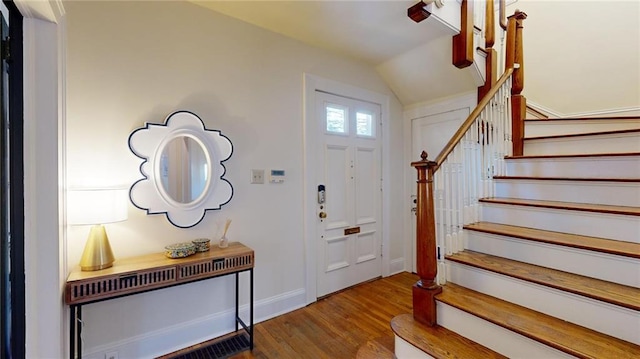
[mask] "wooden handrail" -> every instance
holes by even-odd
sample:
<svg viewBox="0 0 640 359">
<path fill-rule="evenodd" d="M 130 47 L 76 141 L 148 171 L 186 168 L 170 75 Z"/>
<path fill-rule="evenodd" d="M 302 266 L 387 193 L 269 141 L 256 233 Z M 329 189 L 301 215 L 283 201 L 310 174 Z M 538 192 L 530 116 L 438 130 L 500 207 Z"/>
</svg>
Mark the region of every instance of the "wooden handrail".
<svg viewBox="0 0 640 359">
<path fill-rule="evenodd" d="M 433 172 L 435 173 L 439 167 L 443 164 L 445 160 L 472 125 L 475 120 L 481 113 L 501 87 L 509 78 L 513 72 L 513 68 L 507 68 L 503 75 L 498 80 L 494 86 L 490 89 L 467 118 L 461 126 L 452 137 L 447 144 L 436 158 Z"/>
</svg>

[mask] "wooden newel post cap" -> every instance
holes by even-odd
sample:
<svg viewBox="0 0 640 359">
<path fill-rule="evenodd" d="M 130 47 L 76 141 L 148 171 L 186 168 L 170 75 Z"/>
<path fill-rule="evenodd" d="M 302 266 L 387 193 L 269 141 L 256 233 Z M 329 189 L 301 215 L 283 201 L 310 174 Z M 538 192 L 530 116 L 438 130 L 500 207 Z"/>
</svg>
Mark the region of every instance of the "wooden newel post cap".
<svg viewBox="0 0 640 359">
<path fill-rule="evenodd" d="M 420 156 L 422 160 L 413 162 L 411 164 L 412 167 L 431 167 L 436 165 L 436 163 L 437 162 L 428 160 L 428 156 L 427 152 L 423 150 Z"/>
</svg>

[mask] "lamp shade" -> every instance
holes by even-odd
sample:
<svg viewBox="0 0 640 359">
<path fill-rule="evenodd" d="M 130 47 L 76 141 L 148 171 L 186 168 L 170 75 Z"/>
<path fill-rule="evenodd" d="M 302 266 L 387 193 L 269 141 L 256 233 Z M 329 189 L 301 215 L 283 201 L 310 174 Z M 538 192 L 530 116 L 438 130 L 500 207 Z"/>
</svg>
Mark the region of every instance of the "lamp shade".
<svg viewBox="0 0 640 359">
<path fill-rule="evenodd" d="M 103 224 L 123 221 L 127 219 L 128 192 L 127 188 L 78 188 L 69 190 L 67 195 L 68 211 L 68 223 L 75 225 L 86 225 Z"/>
</svg>

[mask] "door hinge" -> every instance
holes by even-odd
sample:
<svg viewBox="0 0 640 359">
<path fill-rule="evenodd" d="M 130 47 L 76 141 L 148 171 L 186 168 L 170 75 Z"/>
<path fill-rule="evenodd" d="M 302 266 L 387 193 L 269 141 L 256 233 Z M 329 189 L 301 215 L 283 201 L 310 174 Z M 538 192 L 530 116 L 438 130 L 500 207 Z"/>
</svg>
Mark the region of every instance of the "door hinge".
<svg viewBox="0 0 640 359">
<path fill-rule="evenodd" d="M 4 60 L 10 60 L 11 58 L 11 52 L 10 39 L 8 36 L 7 39 L 1 41 L 0 50 L 0 55 L 3 61 Z"/>
</svg>

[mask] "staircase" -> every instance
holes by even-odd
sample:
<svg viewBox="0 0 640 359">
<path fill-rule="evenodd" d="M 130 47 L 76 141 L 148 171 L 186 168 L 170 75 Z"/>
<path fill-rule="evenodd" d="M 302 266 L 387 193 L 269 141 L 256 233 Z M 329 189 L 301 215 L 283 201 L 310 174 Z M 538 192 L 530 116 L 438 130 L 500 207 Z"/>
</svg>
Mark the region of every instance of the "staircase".
<svg viewBox="0 0 640 359">
<path fill-rule="evenodd" d="M 506 175 L 495 177 L 494 197 L 481 199 L 480 221 L 464 227 L 465 237 L 464 250 L 446 257 L 447 283 L 436 297 L 437 327 L 427 327 L 413 320 L 411 315 L 396 316 L 391 325 L 396 336 L 395 353 L 397 358 L 505 357 L 520 358 L 640 358 L 640 117 L 557 119 L 525 120 L 524 156 L 510 157 L 506 159 Z"/>
</svg>

